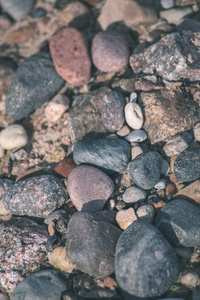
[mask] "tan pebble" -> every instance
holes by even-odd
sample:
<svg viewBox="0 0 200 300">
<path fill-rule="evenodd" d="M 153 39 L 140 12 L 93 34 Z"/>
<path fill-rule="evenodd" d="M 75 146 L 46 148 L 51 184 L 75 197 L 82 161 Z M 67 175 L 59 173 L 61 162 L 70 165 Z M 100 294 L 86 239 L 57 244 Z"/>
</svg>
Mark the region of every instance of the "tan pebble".
<svg viewBox="0 0 200 300">
<path fill-rule="evenodd" d="M 170 180 L 174 183 L 175 183 L 175 184 L 179 182 L 174 173 L 173 172 L 170 176 Z"/>
<path fill-rule="evenodd" d="M 194 271 L 190 271 L 186 273 L 187 274 L 182 275 L 180 280 L 182 284 L 193 287 L 196 287 L 198 284 L 199 279 L 199 275 L 195 272 Z"/>
<path fill-rule="evenodd" d="M 68 110 L 70 102 L 69 98 L 64 95 L 58 94 L 48 103 L 45 109 L 45 115 L 48 120 L 53 123 L 60 119 L 66 110 Z"/>
<path fill-rule="evenodd" d="M 48 253 L 49 262 L 56 268 L 61 270 L 62 271 L 70 273 L 75 269 L 75 266 L 69 262 L 69 261 L 66 254 L 66 248 L 64 247 L 57 247 L 50 253 Z"/>
<path fill-rule="evenodd" d="M 142 154 L 143 152 L 142 148 L 139 146 L 135 146 L 137 147 L 133 147 L 131 150 L 131 160 L 135 159 L 138 155 Z"/>
<path fill-rule="evenodd" d="M 106 277 L 104 280 L 104 283 L 105 287 L 112 289 L 113 288 L 117 287 L 118 283 L 117 285 L 117 281 L 110 277 Z"/>
<path fill-rule="evenodd" d="M 171 195 L 169 194 L 174 194 L 176 191 L 176 185 L 173 183 L 171 183 L 167 185 L 165 189 L 166 196 Z"/>
<path fill-rule="evenodd" d="M 55 224 L 53 221 L 49 223 L 48 226 L 48 231 L 50 236 L 53 236 L 55 233 Z"/>
<path fill-rule="evenodd" d="M 123 137 L 129 134 L 130 132 L 130 130 L 128 126 L 126 125 L 121 128 L 121 129 L 117 131 L 117 135 L 119 135 L 119 136 Z"/>
<path fill-rule="evenodd" d="M 65 150 L 61 147 L 59 147 L 55 149 L 52 153 L 52 158 L 53 162 L 59 162 L 64 159 L 66 154 Z"/>
<path fill-rule="evenodd" d="M 118 212 L 116 216 L 116 220 L 120 227 L 125 230 L 128 226 L 130 226 L 133 222 L 137 220 L 137 217 L 133 208 L 130 208 L 126 210 L 122 210 Z"/>
<path fill-rule="evenodd" d="M 126 104 L 125 109 L 125 118 L 127 123 L 131 128 L 136 129 L 141 129 L 143 124 L 144 119 L 143 118 L 143 114 L 140 106 L 136 103 L 131 102 L 131 103 Z"/>
</svg>

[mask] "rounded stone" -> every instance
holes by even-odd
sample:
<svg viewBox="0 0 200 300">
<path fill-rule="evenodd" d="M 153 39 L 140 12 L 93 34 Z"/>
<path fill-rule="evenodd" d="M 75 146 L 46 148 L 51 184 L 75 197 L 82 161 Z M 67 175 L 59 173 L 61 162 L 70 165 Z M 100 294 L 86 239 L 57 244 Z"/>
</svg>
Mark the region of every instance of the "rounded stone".
<svg viewBox="0 0 200 300">
<path fill-rule="evenodd" d="M 154 188 L 158 190 L 162 190 L 165 189 L 166 185 L 165 179 L 160 179 L 154 186 Z"/>
<path fill-rule="evenodd" d="M 137 99 L 137 93 L 136 92 L 132 92 L 130 95 L 130 103 L 136 103 Z"/>
<path fill-rule="evenodd" d="M 134 186 L 127 188 L 125 192 L 124 191 L 122 198 L 123 196 L 123 201 L 127 203 L 133 203 L 140 202 L 144 201 L 147 196 L 147 193 L 142 189 L 138 187 Z"/>
<path fill-rule="evenodd" d="M 133 131 L 125 137 L 125 141 L 126 140 L 129 142 L 142 142 L 147 139 L 147 135 L 145 131 L 140 129 L 139 130 L 135 130 Z"/>
<path fill-rule="evenodd" d="M 62 177 L 68 178 L 70 173 L 77 165 L 72 157 L 66 157 L 55 166 L 54 171 L 55 171 L 57 175 L 64 176 Z"/>
<path fill-rule="evenodd" d="M 190 271 L 181 276 L 180 281 L 182 284 L 193 287 L 195 288 L 198 284 L 199 280 L 199 276 L 198 273 L 197 273 L 194 271 Z"/>
<path fill-rule="evenodd" d="M 121 210 L 118 212 L 117 212 L 116 216 L 116 220 L 121 229 L 125 230 L 128 226 L 130 226 L 133 222 L 137 220 L 137 215 L 136 217 L 135 211 L 131 206 L 130 208 Z"/>
<path fill-rule="evenodd" d="M 165 160 L 162 160 L 161 173 L 161 175 L 165 175 L 169 173 L 170 169 L 169 163 Z"/>
<path fill-rule="evenodd" d="M 134 146 L 133 148 L 132 146 L 131 153 L 131 160 L 135 159 L 138 155 L 142 154 L 143 152 L 142 148 L 139 146 Z"/>
<path fill-rule="evenodd" d="M 56 33 L 50 38 L 50 49 L 53 60 L 56 70 L 61 77 L 69 83 L 76 86 L 80 86 L 88 81 L 90 77 L 91 62 L 88 53 L 87 45 L 85 40 L 83 36 L 79 31 L 74 28 L 69 27 L 60 30 Z"/>
<path fill-rule="evenodd" d="M 92 42 L 92 58 L 93 62 L 97 69 L 98 69 L 103 72 L 111 73 L 113 72 L 117 72 L 121 70 L 127 65 L 129 57 L 129 47 L 127 42 L 123 36 L 119 33 L 114 31 L 100 31 L 94 38 Z"/>
<path fill-rule="evenodd" d="M 28 140 L 28 137 L 26 133 L 24 128 L 20 125 L 16 124 L 13 124 L 4 129 L 0 132 L 0 144 L 3 149 L 10 150 L 23 147 L 27 144 Z"/>
<path fill-rule="evenodd" d="M 47 119 L 51 122 L 55 122 L 61 118 L 63 114 L 69 107 L 70 101 L 68 97 L 64 95 L 60 94 L 58 94 L 48 103 L 45 109 L 45 115 Z"/>
<path fill-rule="evenodd" d="M 127 103 L 125 107 L 125 118 L 127 123 L 131 128 L 136 129 L 141 129 L 143 125 L 144 120 L 142 110 L 140 106 L 136 103 L 132 102 L 128 103 Z"/>
<path fill-rule="evenodd" d="M 34 6 L 36 2 L 36 0 L 25 0 L 27 1 L 21 0 L 16 1 L 14 0 L 0 0 L 0 4 L 4 11 L 5 12 L 7 12 L 14 20 L 19 21 L 20 21 L 26 17 L 29 12 Z"/>
<path fill-rule="evenodd" d="M 199 123 L 194 127 L 193 131 L 195 140 L 198 141 L 200 141 L 200 123 Z"/>
<path fill-rule="evenodd" d="M 89 166 L 84 165 L 80 165 L 73 170 L 69 175 L 68 182 L 68 190 L 71 200 L 79 212 L 80 211 L 88 211 L 92 212 L 101 210 L 106 202 L 114 191 L 114 185 L 110 177 L 100 170 L 96 168 Z"/>
<path fill-rule="evenodd" d="M 117 91 L 111 91 L 104 96 L 100 104 L 100 111 L 102 120 L 105 127 L 111 132 L 116 131 L 121 129 L 125 121 L 124 112 L 124 107 L 126 102 L 124 97 L 122 93 Z"/>
<path fill-rule="evenodd" d="M 128 126 L 126 125 L 124 125 L 118 132 L 117 130 L 117 135 L 121 137 L 123 137 L 129 134 L 130 132 L 130 130 Z"/>
<path fill-rule="evenodd" d="M 142 220 L 149 221 L 147 222 L 152 223 L 155 215 L 155 210 L 153 206 L 148 204 L 142 206 L 137 209 L 136 214 L 138 217 L 139 218 Z"/>
</svg>

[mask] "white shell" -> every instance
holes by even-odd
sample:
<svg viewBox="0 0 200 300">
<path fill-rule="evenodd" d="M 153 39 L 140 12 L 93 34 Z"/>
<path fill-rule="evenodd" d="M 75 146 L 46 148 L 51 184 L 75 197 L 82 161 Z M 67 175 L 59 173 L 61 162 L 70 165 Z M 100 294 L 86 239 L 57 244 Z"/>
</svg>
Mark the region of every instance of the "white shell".
<svg viewBox="0 0 200 300">
<path fill-rule="evenodd" d="M 144 121 L 143 114 L 141 108 L 137 103 L 131 102 L 127 104 L 126 103 L 125 110 L 125 118 L 127 123 L 131 128 L 136 129 L 141 129 Z"/>
</svg>

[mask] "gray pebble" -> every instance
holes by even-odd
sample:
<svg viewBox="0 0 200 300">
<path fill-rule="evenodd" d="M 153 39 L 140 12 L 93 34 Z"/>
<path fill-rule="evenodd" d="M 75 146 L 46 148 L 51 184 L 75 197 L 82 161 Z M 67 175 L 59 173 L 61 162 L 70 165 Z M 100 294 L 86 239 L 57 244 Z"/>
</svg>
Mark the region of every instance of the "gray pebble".
<svg viewBox="0 0 200 300">
<path fill-rule="evenodd" d="M 125 192 L 123 194 L 123 201 L 127 203 L 134 203 L 144 201 L 147 195 L 147 193 L 142 189 L 138 187 L 133 186 L 128 188 L 127 188 Z"/>
<path fill-rule="evenodd" d="M 14 20 L 19 21 L 25 18 L 29 12 L 34 6 L 36 2 L 36 0 L 25 0 L 27 1 L 21 0 L 0 0 L 0 4 L 5 12 L 7 12 Z"/>
<path fill-rule="evenodd" d="M 145 131 L 140 129 L 139 130 L 135 130 L 133 131 L 125 137 L 125 140 L 129 142 L 142 142 L 147 139 L 147 135 Z"/>
<path fill-rule="evenodd" d="M 142 220 L 149 221 L 147 222 L 152 223 L 155 215 L 155 210 L 153 206 L 148 204 L 146 205 L 144 205 L 138 208 L 136 212 L 136 215 Z"/>
</svg>

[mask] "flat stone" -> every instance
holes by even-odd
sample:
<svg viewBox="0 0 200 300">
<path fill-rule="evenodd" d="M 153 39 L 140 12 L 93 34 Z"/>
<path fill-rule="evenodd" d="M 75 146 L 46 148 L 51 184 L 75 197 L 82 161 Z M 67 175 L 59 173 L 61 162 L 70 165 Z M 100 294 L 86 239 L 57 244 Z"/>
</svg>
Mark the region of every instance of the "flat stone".
<svg viewBox="0 0 200 300">
<path fill-rule="evenodd" d="M 167 239 L 173 246 L 179 246 L 181 245 L 185 247 L 192 247 L 200 245 L 200 230 L 199 232 L 200 225 L 200 221 L 199 217 L 200 213 L 200 209 L 198 206 L 194 205 L 187 201 L 179 198 L 180 199 L 173 200 L 165 205 L 159 212 L 156 217 L 155 222 L 156 226 Z"/>
<path fill-rule="evenodd" d="M 28 141 L 28 137 L 23 126 L 17 124 L 13 124 L 4 129 L 0 132 L 0 144 L 3 149 L 10 150 L 23 147 L 26 145 Z"/>
<path fill-rule="evenodd" d="M 63 24 L 80 29 L 80 30 L 90 25 L 90 15 L 88 7 L 83 3 L 80 1 L 76 1 L 71 3 L 70 3 L 63 9 L 61 13 L 61 17 Z"/>
<path fill-rule="evenodd" d="M 55 166 L 54 171 L 58 174 L 66 178 L 68 178 L 70 173 L 77 165 L 72 157 L 66 157 Z"/>
<path fill-rule="evenodd" d="M 185 7 L 179 8 L 175 7 L 177 8 L 172 8 L 167 10 L 161 11 L 160 12 L 160 17 L 164 19 L 166 19 L 169 24 L 176 24 L 176 25 L 180 24 L 184 17 L 189 15 L 194 12 L 193 11 L 191 7 Z"/>
<path fill-rule="evenodd" d="M 141 129 L 137 130 L 135 130 L 129 133 L 125 138 L 126 141 L 131 142 L 142 142 L 147 139 L 147 135 L 145 131 Z"/>
<path fill-rule="evenodd" d="M 179 190 L 175 195 L 176 196 L 178 196 L 178 198 L 187 198 L 188 201 L 199 206 L 200 206 L 200 180 L 196 180 L 192 182 Z"/>
<path fill-rule="evenodd" d="M 148 221 L 146 222 L 152 223 L 155 215 L 155 210 L 153 206 L 148 204 L 144 205 L 143 205 L 137 209 L 136 213 L 137 217 L 141 220 Z"/>
<path fill-rule="evenodd" d="M 145 221 L 140 221 L 135 222 L 126 229 L 121 235 L 117 243 L 115 257 L 115 270 L 116 278 L 121 289 L 133 296 L 142 297 L 140 298 L 161 296 L 165 291 L 166 292 L 177 279 L 179 272 L 178 261 L 175 253 L 172 247 L 157 229 L 153 226 Z"/>
<path fill-rule="evenodd" d="M 20 21 L 25 18 L 30 11 L 34 6 L 36 2 L 36 0 L 25 0 L 27 1 L 21 0 L 16 1 L 14 0 L 1 0 L 0 3 L 0 4 L 5 12 L 7 12 L 14 20 L 19 21 Z"/>
<path fill-rule="evenodd" d="M 134 222 L 137 220 L 137 217 L 135 213 L 135 210 L 131 207 L 132 208 L 124 209 L 123 209 L 118 212 L 117 212 L 116 216 L 116 220 L 121 229 L 123 229 L 124 230 Z"/>
<path fill-rule="evenodd" d="M 79 212 L 80 211 L 87 211 L 92 212 L 96 211 L 101 210 L 108 199 L 114 191 L 114 185 L 110 177 L 98 169 L 93 167 L 84 165 L 80 165 L 73 170 L 69 175 L 68 182 L 68 190 L 71 200 Z"/>
<path fill-rule="evenodd" d="M 65 111 L 67 111 L 69 107 L 70 103 L 70 101 L 68 97 L 64 95 L 60 94 L 58 94 L 49 102 L 48 103 L 45 109 L 45 115 L 47 119 L 51 122 L 55 122 L 59 120 L 61 118 Z"/>
<path fill-rule="evenodd" d="M 50 48 L 51 54 L 56 70 L 61 77 L 69 83 L 76 86 L 79 86 L 85 83 L 90 79 L 90 75 L 91 63 L 88 53 L 87 45 L 85 40 L 83 36 L 79 31 L 74 28 L 69 27 L 60 30 L 53 35 L 50 39 Z"/>
<path fill-rule="evenodd" d="M 132 187 L 127 188 L 123 194 L 123 201 L 127 203 L 134 203 L 144 201 L 147 196 L 147 194 L 144 190 L 140 188 L 135 186 L 130 186 Z"/>
<path fill-rule="evenodd" d="M 137 103 L 131 102 L 127 104 L 126 103 L 125 110 L 125 118 L 127 123 L 131 128 L 136 129 L 141 129 L 144 121 L 143 116 L 143 114 L 141 108 Z"/>
<path fill-rule="evenodd" d="M 188 145 L 187 143 L 181 135 L 180 134 L 175 136 L 171 138 L 170 138 L 163 148 L 163 149 L 165 153 L 168 157 L 176 155 L 180 153 L 186 149 L 187 147 L 188 149 Z"/>
<path fill-rule="evenodd" d="M 181 276 L 180 281 L 182 284 L 193 287 L 195 288 L 198 284 L 199 278 L 198 272 L 197 274 L 195 271 L 190 271 Z"/>
<path fill-rule="evenodd" d="M 114 270 L 114 254 L 117 241 L 122 231 L 113 225 L 100 218 L 88 213 L 82 212 L 76 212 L 71 218 L 68 227 L 66 246 L 67 255 L 71 263 L 75 264 L 77 268 L 83 272 L 87 273 L 98 278 L 104 278 L 112 274 Z"/>
<path fill-rule="evenodd" d="M 135 184 L 142 188 L 146 190 L 151 188 L 159 181 L 161 172 L 162 159 L 159 153 L 153 151 L 145 154 L 142 154 L 138 156 L 128 164 L 128 168 L 127 169 L 133 180 Z"/>
<path fill-rule="evenodd" d="M 125 141 L 115 136 L 111 136 L 103 139 L 94 139 L 86 138 L 79 141 L 74 144 L 73 154 L 75 162 L 79 165 L 79 164 L 84 163 L 91 164 L 95 166 L 98 166 L 106 170 L 110 170 L 115 172 L 122 173 L 126 170 L 128 162 L 130 155 L 130 148 L 129 144 Z"/>
</svg>

